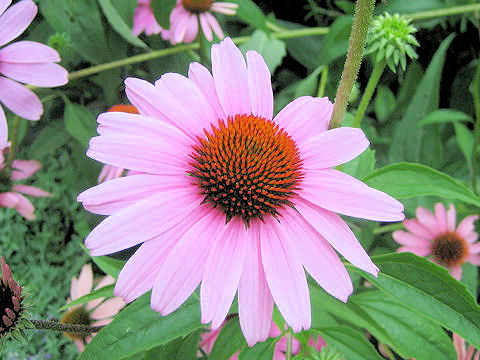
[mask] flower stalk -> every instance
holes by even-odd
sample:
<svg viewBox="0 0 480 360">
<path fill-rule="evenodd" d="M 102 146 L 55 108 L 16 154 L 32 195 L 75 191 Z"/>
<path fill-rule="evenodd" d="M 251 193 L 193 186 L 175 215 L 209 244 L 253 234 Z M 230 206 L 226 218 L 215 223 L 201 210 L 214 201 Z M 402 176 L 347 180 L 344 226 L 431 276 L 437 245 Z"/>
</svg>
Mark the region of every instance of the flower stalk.
<svg viewBox="0 0 480 360">
<path fill-rule="evenodd" d="M 11 146 L 8 154 L 6 168 L 9 168 L 13 162 L 15 158 L 16 153 L 17 141 L 18 132 L 21 120 L 20 116 L 15 116 L 11 134 L 10 139 Z"/>
<path fill-rule="evenodd" d="M 28 320 L 33 325 L 35 329 L 40 330 L 46 330 L 73 333 L 80 335 L 87 336 L 91 334 L 91 333 L 95 333 L 101 330 L 105 326 L 98 326 L 80 325 L 64 323 L 54 320 Z"/>
</svg>

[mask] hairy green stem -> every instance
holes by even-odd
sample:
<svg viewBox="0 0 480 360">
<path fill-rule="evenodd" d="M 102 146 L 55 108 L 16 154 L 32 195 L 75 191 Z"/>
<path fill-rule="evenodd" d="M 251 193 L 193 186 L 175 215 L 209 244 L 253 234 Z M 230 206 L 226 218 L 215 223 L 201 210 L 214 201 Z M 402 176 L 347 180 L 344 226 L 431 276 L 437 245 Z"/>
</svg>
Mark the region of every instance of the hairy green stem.
<svg viewBox="0 0 480 360">
<path fill-rule="evenodd" d="M 472 82 L 473 91 L 472 92 L 475 111 L 475 117 L 474 138 L 474 142 L 472 158 L 472 188 L 474 192 L 478 194 L 477 183 L 477 175 L 479 155 L 478 147 L 480 146 L 480 58 L 477 61 L 477 67 L 474 78 Z"/>
<path fill-rule="evenodd" d="M 349 46 L 346 60 L 339 85 L 337 89 L 334 106 L 330 122 L 330 127 L 333 128 L 340 126 L 342 120 L 347 107 L 348 101 L 360 67 L 371 17 L 374 9 L 375 0 L 357 0 L 355 10 L 355 14 L 349 42 Z"/>
<path fill-rule="evenodd" d="M 287 343 L 286 356 L 286 360 L 291 360 L 292 358 L 292 343 L 293 341 L 291 332 L 289 331 L 286 336 L 287 336 Z"/>
<path fill-rule="evenodd" d="M 418 20 L 430 19 L 431 18 L 448 16 L 471 12 L 480 11 L 480 3 L 478 4 L 471 4 L 459 6 L 451 7 L 440 9 L 430 10 L 409 14 L 404 14 L 409 18 L 415 21 Z"/>
<path fill-rule="evenodd" d="M 20 125 L 21 118 L 19 116 L 15 115 L 14 121 L 10 137 L 10 148 L 8 154 L 6 166 L 6 168 L 10 167 L 13 162 L 15 158 L 17 143 L 18 130 Z"/>
<path fill-rule="evenodd" d="M 72 324 L 63 323 L 53 320 L 29 320 L 33 325 L 35 329 L 44 330 L 58 331 L 77 334 L 87 336 L 93 333 L 100 331 L 104 326 L 76 325 Z"/>
<path fill-rule="evenodd" d="M 384 70 L 386 65 L 386 60 L 379 61 L 381 62 L 376 62 L 373 69 L 366 87 L 361 99 L 359 106 L 354 118 L 353 127 L 360 127 L 361 122 L 365 114 L 367 108 L 374 93 L 378 83 Z"/>
</svg>

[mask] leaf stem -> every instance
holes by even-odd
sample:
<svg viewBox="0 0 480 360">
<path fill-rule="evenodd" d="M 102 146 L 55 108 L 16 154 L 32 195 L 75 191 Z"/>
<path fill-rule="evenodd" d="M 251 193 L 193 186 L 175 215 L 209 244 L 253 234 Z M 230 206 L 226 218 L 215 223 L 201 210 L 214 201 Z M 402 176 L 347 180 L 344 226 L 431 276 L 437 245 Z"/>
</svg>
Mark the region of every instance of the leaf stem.
<svg viewBox="0 0 480 360">
<path fill-rule="evenodd" d="M 353 127 L 360 127 L 361 122 L 365 114 L 367 108 L 374 93 L 386 65 L 386 61 L 383 59 L 382 61 L 376 62 L 373 69 L 366 87 L 361 99 L 360 103 L 354 118 Z"/>
<path fill-rule="evenodd" d="M 405 16 L 415 21 L 418 20 L 431 19 L 429 18 L 441 17 L 460 14 L 470 12 L 480 11 L 480 3 L 475 4 L 471 4 L 452 7 L 440 9 L 430 10 L 409 14 L 405 14 Z"/>
<path fill-rule="evenodd" d="M 10 149 L 8 153 L 7 161 L 6 166 L 7 168 L 10 167 L 13 162 L 15 158 L 17 143 L 18 130 L 20 125 L 21 118 L 19 116 L 15 115 L 14 121 L 10 138 Z"/>
<path fill-rule="evenodd" d="M 286 336 L 287 336 L 287 343 L 286 356 L 286 360 L 291 360 L 292 358 L 292 345 L 293 341 L 291 332 L 289 331 Z"/>
<path fill-rule="evenodd" d="M 400 222 L 398 223 L 396 223 L 379 227 L 376 228 L 372 230 L 372 232 L 375 236 L 376 235 L 389 232 L 396 230 L 402 229 L 404 228 L 402 223 Z"/>
<path fill-rule="evenodd" d="M 346 60 L 339 85 L 337 89 L 334 106 L 330 122 L 330 127 L 333 128 L 340 126 L 342 120 L 347 107 L 348 101 L 359 70 L 365 45 L 368 28 L 375 4 L 375 0 L 357 0 L 355 10 L 355 14 L 349 42 L 349 46 Z"/>
<path fill-rule="evenodd" d="M 99 331 L 105 326 L 99 326 L 79 325 L 63 323 L 55 320 L 28 320 L 33 325 L 35 329 L 44 330 L 59 331 L 64 332 L 73 333 L 86 336 Z"/>
</svg>

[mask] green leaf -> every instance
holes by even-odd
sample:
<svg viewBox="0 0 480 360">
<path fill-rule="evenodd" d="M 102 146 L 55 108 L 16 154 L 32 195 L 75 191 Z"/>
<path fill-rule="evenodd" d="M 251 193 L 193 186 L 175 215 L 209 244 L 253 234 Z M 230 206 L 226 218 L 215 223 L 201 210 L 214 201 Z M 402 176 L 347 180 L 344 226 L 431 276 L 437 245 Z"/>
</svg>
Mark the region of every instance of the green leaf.
<svg viewBox="0 0 480 360">
<path fill-rule="evenodd" d="M 462 265 L 462 275 L 461 282 L 466 285 L 472 296 L 476 297 L 477 295 L 478 279 L 478 267 L 470 263 L 467 262 Z"/>
<path fill-rule="evenodd" d="M 156 20 L 159 25 L 164 29 L 170 29 L 170 15 L 172 11 L 176 4 L 176 0 L 153 0 L 150 5 Z"/>
<path fill-rule="evenodd" d="M 376 96 L 374 100 L 374 111 L 376 116 L 379 121 L 384 122 L 392 112 L 395 108 L 396 104 L 396 99 L 393 93 L 388 87 L 383 85 L 379 85 L 376 92 Z"/>
<path fill-rule="evenodd" d="M 216 340 L 212 350 L 209 356 L 209 360 L 227 360 L 238 351 L 247 346 L 245 339 L 241 330 L 238 318 L 235 318 L 228 321 L 222 328 Z"/>
<path fill-rule="evenodd" d="M 113 295 L 114 284 L 112 284 L 103 287 L 99 289 L 93 291 L 75 300 L 68 303 L 59 309 L 62 311 L 71 307 L 79 305 L 84 304 L 93 300 L 104 297 L 112 297 Z"/>
<path fill-rule="evenodd" d="M 375 155 L 375 150 L 367 149 L 361 154 L 352 160 L 342 165 L 342 171 L 358 179 L 363 179 L 373 171 L 376 162 Z"/>
<path fill-rule="evenodd" d="M 318 86 L 318 78 L 324 67 L 323 65 L 316 69 L 310 74 L 305 78 L 299 81 L 294 94 L 294 99 L 302 96 L 315 96 L 317 92 Z"/>
<path fill-rule="evenodd" d="M 328 327 L 316 329 L 311 329 L 319 332 L 326 342 L 328 346 L 331 346 L 340 352 L 345 355 L 345 359 L 352 360 L 383 360 L 383 359 L 374 348 L 371 343 L 368 342 L 362 333 L 347 326 L 337 326 L 335 327 Z"/>
<path fill-rule="evenodd" d="M 437 324 L 413 311 L 394 298 L 386 294 L 382 291 L 370 291 L 359 295 L 352 296 L 350 300 L 366 311 L 371 317 L 376 319 L 391 336 L 394 340 L 394 344 L 390 344 L 395 351 L 404 358 L 414 358 L 418 360 L 428 360 L 432 359 L 441 360 L 450 360 L 455 358 L 456 354 L 450 339 L 442 328 Z"/>
<path fill-rule="evenodd" d="M 240 49 L 245 55 L 248 50 L 254 50 L 261 54 L 265 61 L 272 75 L 275 70 L 281 63 L 283 58 L 286 54 L 286 46 L 284 42 L 278 39 L 268 36 L 264 31 L 260 30 L 256 30 L 252 35 L 248 41 L 240 46 Z"/>
<path fill-rule="evenodd" d="M 199 305 L 198 301 L 195 297 L 191 297 L 175 312 L 167 316 L 163 317 L 150 308 L 150 291 L 122 310 L 111 323 L 99 331 L 80 356 L 79 360 L 103 360 L 120 359 L 167 343 L 177 338 L 184 336 L 201 327 Z"/>
<path fill-rule="evenodd" d="M 106 18 L 109 23 L 118 34 L 124 39 L 128 42 L 136 46 L 141 47 L 145 49 L 148 48 L 146 44 L 132 33 L 132 29 L 125 23 L 123 19 L 119 14 L 116 9 L 112 4 L 110 0 L 99 0 L 99 3 Z"/>
<path fill-rule="evenodd" d="M 411 163 L 396 163 L 384 167 L 373 172 L 362 180 L 370 186 L 385 192 L 398 199 L 404 199 L 419 196 L 426 196 L 430 195 L 448 199 L 456 199 L 480 207 L 480 198 L 477 196 L 467 187 L 448 175 L 431 168 L 424 165 Z"/>
<path fill-rule="evenodd" d="M 251 0 L 232 0 L 232 2 L 237 3 L 239 6 L 237 10 L 237 16 L 242 20 L 248 24 L 252 25 L 255 29 L 260 29 L 266 32 L 270 32 L 269 31 L 266 25 L 267 20 L 261 9 Z"/>
<path fill-rule="evenodd" d="M 430 113 L 419 122 L 419 125 L 422 126 L 441 123 L 460 122 L 464 121 L 471 122 L 473 121 L 470 116 L 460 111 L 452 109 L 439 109 Z"/>
<path fill-rule="evenodd" d="M 96 135 L 96 122 L 94 116 L 84 107 L 80 105 L 68 102 L 66 104 L 64 116 L 65 127 L 69 134 L 79 141 L 83 146 L 88 147 L 89 142 L 90 138 Z"/>
<path fill-rule="evenodd" d="M 99 266 L 102 271 L 111 276 L 115 278 L 117 278 L 119 273 L 123 267 L 125 263 L 125 261 L 120 260 L 112 258 L 113 257 L 103 256 L 91 256 L 92 260 Z"/>
<path fill-rule="evenodd" d="M 353 17 L 349 15 L 345 15 L 347 16 L 342 16 L 336 19 L 330 27 L 330 29 L 324 40 L 323 49 L 328 49 L 328 51 L 322 51 L 318 60 L 318 64 L 325 65 L 329 64 L 335 60 L 343 56 L 347 53 L 350 34 L 350 32 L 352 25 Z"/>
<path fill-rule="evenodd" d="M 362 274 L 366 279 L 379 288 L 403 303 L 407 307 L 425 317 L 458 334 L 477 348 L 480 348 L 480 308 L 465 286 L 453 278 L 446 269 L 422 257 L 417 256 L 411 253 L 396 253 L 371 257 L 380 270 L 378 279 L 350 265 L 346 265 L 351 270 Z"/>
<path fill-rule="evenodd" d="M 274 349 L 276 342 L 279 339 L 273 338 L 269 338 L 265 342 L 259 343 L 252 347 L 247 347 L 241 351 L 239 356 L 239 360 L 271 360 L 273 356 Z"/>
<path fill-rule="evenodd" d="M 392 144 L 389 151 L 390 162 L 407 161 L 419 162 L 420 155 L 422 139 L 424 134 L 422 129 L 418 125 L 419 121 L 434 110 L 438 108 L 439 98 L 439 91 L 441 75 L 447 49 L 453 39 L 454 34 L 452 34 L 444 40 L 434 55 L 431 62 L 416 91 L 411 100 L 405 113 L 395 130 L 395 135 L 392 140 Z"/>
<path fill-rule="evenodd" d="M 454 127 L 458 144 L 469 165 L 473 164 L 472 163 L 472 159 L 474 151 L 474 135 L 467 127 L 460 123 L 454 123 Z"/>
<path fill-rule="evenodd" d="M 133 26 L 133 18 L 136 8 L 138 4 L 138 0 L 112 0 L 112 3 L 118 13 L 122 18 L 126 25 L 131 29 Z"/>
<path fill-rule="evenodd" d="M 65 144 L 71 139 L 70 135 L 66 132 L 64 128 L 64 124 L 60 121 L 55 121 L 42 129 L 31 146 L 30 150 L 33 155 L 34 153 L 36 157 L 40 158 L 44 156 L 49 153 L 53 152 L 57 149 Z"/>
</svg>

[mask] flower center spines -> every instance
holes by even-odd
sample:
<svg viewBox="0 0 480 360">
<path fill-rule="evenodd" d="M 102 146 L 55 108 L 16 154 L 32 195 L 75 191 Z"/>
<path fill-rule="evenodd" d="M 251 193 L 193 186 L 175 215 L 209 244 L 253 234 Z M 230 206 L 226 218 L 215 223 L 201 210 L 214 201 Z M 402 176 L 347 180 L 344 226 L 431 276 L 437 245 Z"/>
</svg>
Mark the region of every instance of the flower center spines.
<svg viewBox="0 0 480 360">
<path fill-rule="evenodd" d="M 182 4 L 184 8 L 190 12 L 198 14 L 210 10 L 213 0 L 182 0 Z"/>
<path fill-rule="evenodd" d="M 456 233 L 454 232 L 448 232 L 438 236 L 433 240 L 432 247 L 432 253 L 435 260 L 439 263 L 445 266 L 450 267 L 462 264 L 465 260 L 468 255 L 468 246 L 465 240 Z"/>
</svg>

